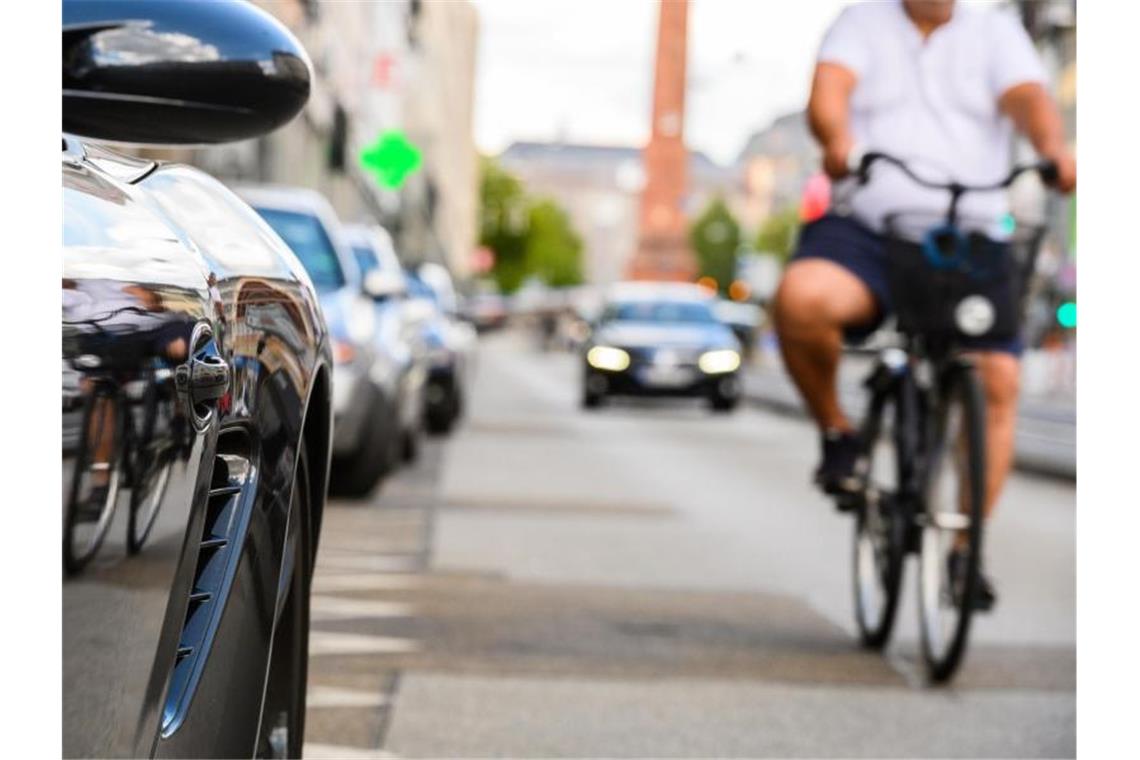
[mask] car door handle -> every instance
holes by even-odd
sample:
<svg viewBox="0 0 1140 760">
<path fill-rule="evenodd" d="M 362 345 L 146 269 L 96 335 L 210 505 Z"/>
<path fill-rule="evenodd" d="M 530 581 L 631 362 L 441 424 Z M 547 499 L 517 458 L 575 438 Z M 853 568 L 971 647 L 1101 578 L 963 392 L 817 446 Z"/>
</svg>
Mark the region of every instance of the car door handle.
<svg viewBox="0 0 1140 760">
<path fill-rule="evenodd" d="M 214 403 L 225 394 L 229 384 L 230 368 L 228 363 L 216 354 L 196 357 L 178 367 L 176 371 L 177 386 L 186 393 L 193 405 Z"/>
</svg>

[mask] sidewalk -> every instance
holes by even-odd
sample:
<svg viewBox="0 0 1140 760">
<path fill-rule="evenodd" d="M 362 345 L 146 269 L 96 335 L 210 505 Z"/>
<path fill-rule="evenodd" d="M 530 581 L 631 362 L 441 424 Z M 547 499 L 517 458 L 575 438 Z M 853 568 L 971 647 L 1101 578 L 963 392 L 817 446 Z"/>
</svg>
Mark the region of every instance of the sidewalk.
<svg viewBox="0 0 1140 760">
<path fill-rule="evenodd" d="M 1021 401 L 1016 436 L 1016 466 L 1021 469 L 1069 478 L 1076 478 L 1076 399 L 1061 396 L 1027 395 Z M 759 352 L 755 360 L 744 368 L 742 377 L 745 398 L 777 410 L 799 415 L 807 415 L 797 392 L 784 370 L 778 354 Z M 841 365 L 839 386 L 841 406 L 856 420 L 862 415 L 866 402 L 860 383 L 866 373 L 870 359 L 862 356 L 848 356 Z"/>
</svg>

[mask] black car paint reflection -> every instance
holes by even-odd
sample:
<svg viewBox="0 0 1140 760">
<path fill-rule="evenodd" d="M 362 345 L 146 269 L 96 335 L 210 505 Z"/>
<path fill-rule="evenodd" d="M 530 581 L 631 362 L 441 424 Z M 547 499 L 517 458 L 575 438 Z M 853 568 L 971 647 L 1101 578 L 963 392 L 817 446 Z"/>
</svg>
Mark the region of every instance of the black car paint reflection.
<svg viewBox="0 0 1140 760">
<path fill-rule="evenodd" d="M 295 465 L 302 445 L 308 450 L 316 507 L 323 503 L 329 444 L 329 354 L 324 326 L 311 286 L 294 258 L 253 212 L 217 182 L 195 170 L 116 158 L 71 142 L 63 157 L 64 257 L 62 288 L 63 524 L 65 579 L 63 587 L 63 715 L 65 756 L 248 756 L 254 752 L 272 634 L 281 603 L 280 577 L 291 560 L 284 553 Z M 73 545 L 103 517 L 106 534 L 85 553 Z M 313 539 L 312 563 L 320 513 L 309 515 Z"/>
</svg>

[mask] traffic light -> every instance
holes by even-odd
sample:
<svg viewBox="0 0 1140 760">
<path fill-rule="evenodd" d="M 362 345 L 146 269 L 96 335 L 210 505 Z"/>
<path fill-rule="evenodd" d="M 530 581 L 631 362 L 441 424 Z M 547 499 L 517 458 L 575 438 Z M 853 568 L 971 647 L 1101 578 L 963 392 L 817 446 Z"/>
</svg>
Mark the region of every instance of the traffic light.
<svg viewBox="0 0 1140 760">
<path fill-rule="evenodd" d="M 1072 329 L 1076 328 L 1077 322 L 1077 310 L 1076 303 L 1072 301 L 1066 301 L 1059 306 L 1056 311 L 1057 322 L 1064 328 Z"/>
</svg>

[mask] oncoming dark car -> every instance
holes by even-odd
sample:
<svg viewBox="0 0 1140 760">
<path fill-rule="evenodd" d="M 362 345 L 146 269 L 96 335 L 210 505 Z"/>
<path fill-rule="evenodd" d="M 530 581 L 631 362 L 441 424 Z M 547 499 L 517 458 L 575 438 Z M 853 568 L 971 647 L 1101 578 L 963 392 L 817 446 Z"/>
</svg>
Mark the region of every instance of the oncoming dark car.
<svg viewBox="0 0 1140 760">
<path fill-rule="evenodd" d="M 85 139 L 155 144 L 210 143 L 257 137 L 292 119 L 307 101 L 312 71 L 305 50 L 283 26 L 250 4 L 230 1 L 70 2 L 63 3 L 62 503 L 62 681 L 63 755 L 69 757 L 299 757 L 304 736 L 310 590 L 327 484 L 331 434 L 331 349 L 311 279 L 286 245 L 248 206 L 216 180 L 195 169 L 118 155 Z"/>
<path fill-rule="evenodd" d="M 735 408 L 739 397 L 738 370 L 741 364 L 741 347 L 731 329 L 718 320 L 713 311 L 713 299 L 700 287 L 681 284 L 626 283 L 617 286 L 609 296 L 583 352 L 583 406 L 589 409 L 598 407 L 609 395 L 705 397 L 713 410 L 730 411 Z"/>
</svg>

